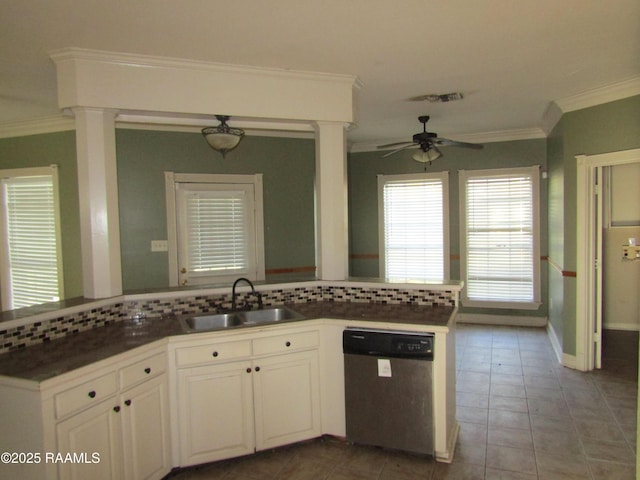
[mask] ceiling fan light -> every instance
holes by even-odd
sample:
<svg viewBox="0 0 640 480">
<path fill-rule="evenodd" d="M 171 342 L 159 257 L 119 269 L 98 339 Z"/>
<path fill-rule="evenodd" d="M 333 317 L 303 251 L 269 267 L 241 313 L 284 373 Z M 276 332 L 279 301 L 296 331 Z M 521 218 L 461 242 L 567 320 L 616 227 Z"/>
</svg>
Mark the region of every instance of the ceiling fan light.
<svg viewBox="0 0 640 480">
<path fill-rule="evenodd" d="M 432 147 L 426 151 L 420 150 L 413 155 L 412 158 L 417 161 L 423 163 L 431 162 L 443 156 L 441 152 L 437 147 Z"/>
<path fill-rule="evenodd" d="M 215 150 L 221 153 L 224 159 L 226 153 L 237 147 L 242 139 L 245 133 L 243 129 L 229 127 L 226 122 L 230 116 L 216 115 L 216 118 L 222 123 L 215 127 L 207 127 L 202 130 L 202 134 L 205 138 L 208 144 Z"/>
</svg>

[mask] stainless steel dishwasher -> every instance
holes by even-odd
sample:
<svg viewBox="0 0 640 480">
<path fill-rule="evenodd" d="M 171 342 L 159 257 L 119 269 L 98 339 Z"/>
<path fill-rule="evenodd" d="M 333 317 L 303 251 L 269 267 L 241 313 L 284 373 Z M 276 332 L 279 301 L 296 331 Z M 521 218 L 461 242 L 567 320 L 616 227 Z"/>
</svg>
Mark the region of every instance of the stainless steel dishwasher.
<svg viewBox="0 0 640 480">
<path fill-rule="evenodd" d="M 373 445 L 428 455 L 434 455 L 432 383 L 433 349 L 434 338 L 432 334 L 397 331 L 358 329 L 347 329 L 343 332 L 346 426 L 347 440 L 357 444 Z"/>
</svg>

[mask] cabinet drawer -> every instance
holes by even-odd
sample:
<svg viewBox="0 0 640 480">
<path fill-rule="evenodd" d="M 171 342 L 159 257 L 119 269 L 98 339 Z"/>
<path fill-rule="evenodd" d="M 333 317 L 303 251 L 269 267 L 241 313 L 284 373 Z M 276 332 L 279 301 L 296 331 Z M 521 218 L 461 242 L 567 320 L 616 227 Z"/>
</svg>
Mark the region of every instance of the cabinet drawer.
<svg viewBox="0 0 640 480">
<path fill-rule="evenodd" d="M 308 331 L 256 339 L 253 342 L 253 351 L 254 355 L 262 355 L 274 353 L 279 353 L 304 349 L 315 347 L 319 345 L 319 335 L 317 331 Z"/>
<path fill-rule="evenodd" d="M 120 370 L 121 389 L 125 389 L 147 379 L 152 378 L 162 373 L 166 370 L 166 354 L 160 353 L 135 363 Z"/>
<path fill-rule="evenodd" d="M 117 392 L 117 374 L 114 372 L 84 383 L 75 387 L 55 395 L 55 409 L 57 418 L 61 418 L 67 415 L 81 410 L 85 408 L 99 403 Z"/>
<path fill-rule="evenodd" d="M 251 357 L 251 343 L 249 339 L 244 341 L 213 343 L 208 345 L 180 348 L 176 350 L 177 366 L 181 367 L 186 366 L 207 363 L 217 363 L 239 358 L 247 357 Z"/>
</svg>

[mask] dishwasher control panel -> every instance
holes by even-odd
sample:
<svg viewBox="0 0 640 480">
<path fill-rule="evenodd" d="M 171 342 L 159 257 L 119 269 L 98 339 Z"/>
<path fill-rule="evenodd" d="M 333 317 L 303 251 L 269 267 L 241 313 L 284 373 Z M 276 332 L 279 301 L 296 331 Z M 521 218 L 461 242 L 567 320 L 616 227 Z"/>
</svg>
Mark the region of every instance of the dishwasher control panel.
<svg viewBox="0 0 640 480">
<path fill-rule="evenodd" d="M 343 350 L 345 354 L 350 354 L 376 356 L 396 358 L 412 358 L 426 360 L 433 360 L 434 334 L 415 332 L 356 329 L 346 329 L 343 333 Z"/>
</svg>

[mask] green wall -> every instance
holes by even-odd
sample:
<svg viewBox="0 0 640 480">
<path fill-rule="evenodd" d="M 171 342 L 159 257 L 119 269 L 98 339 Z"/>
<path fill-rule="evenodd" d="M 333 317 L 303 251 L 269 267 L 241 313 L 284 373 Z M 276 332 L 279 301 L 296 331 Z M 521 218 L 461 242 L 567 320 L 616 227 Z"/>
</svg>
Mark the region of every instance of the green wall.
<svg viewBox="0 0 640 480">
<path fill-rule="evenodd" d="M 246 136 L 239 147 L 228 154 L 226 159 L 211 149 L 200 134 L 128 129 L 117 129 L 116 135 L 123 285 L 125 291 L 153 288 L 164 288 L 168 286 L 168 261 L 166 252 L 150 252 L 151 240 L 167 239 L 164 172 L 171 171 L 178 173 L 263 174 L 265 241 L 265 261 L 267 270 L 315 266 L 314 199 L 315 141 L 311 139 L 260 137 Z"/>
<path fill-rule="evenodd" d="M 353 153 L 349 155 L 349 166 L 350 275 L 356 277 L 375 277 L 379 276 L 377 175 L 416 173 L 425 172 L 425 165 L 415 161 L 411 157 L 415 150 L 408 150 L 383 159 L 380 152 Z M 462 148 L 450 147 L 442 149 L 444 156 L 426 167 L 428 172 L 449 171 L 449 201 L 450 231 L 451 279 L 460 279 L 459 217 L 458 170 L 503 168 L 538 165 L 546 171 L 546 139 L 515 141 L 487 143 L 483 150 L 470 150 Z M 514 310 L 500 310 L 461 308 L 462 312 L 528 316 L 544 316 L 548 313 L 546 308 L 547 286 L 547 262 L 541 261 L 542 305 L 538 311 Z M 540 183 L 541 219 L 541 256 L 546 256 L 547 240 L 547 182 L 542 179 Z"/>
<path fill-rule="evenodd" d="M 559 267 L 550 273 L 549 285 L 556 288 L 562 287 L 562 291 L 555 300 L 550 317 L 552 327 L 562 341 L 564 354 L 576 355 L 576 323 L 585 319 L 577 319 L 575 315 L 576 289 L 576 278 L 568 275 L 562 275 L 561 271 L 576 272 L 576 204 L 577 186 L 576 181 L 577 167 L 575 156 L 580 154 L 591 155 L 640 148 L 640 95 L 564 114 L 549 136 L 548 147 L 549 170 L 550 174 L 549 225 L 552 232 L 550 236 L 550 255 Z"/>
<path fill-rule="evenodd" d="M 75 132 L 71 131 L 60 132 L 0 139 L 0 169 L 39 167 L 54 164 L 58 165 L 62 245 L 65 298 L 71 298 L 83 295 L 80 241 L 80 229 L 76 158 Z"/>
<path fill-rule="evenodd" d="M 151 240 L 167 239 L 164 181 L 164 171 L 195 173 L 263 174 L 266 270 L 315 266 L 314 199 L 315 143 L 313 139 L 260 137 L 246 136 L 237 150 L 228 154 L 225 160 L 207 144 L 199 133 L 182 133 L 127 129 L 116 129 L 116 138 L 123 286 L 125 291 L 168 287 L 168 261 L 166 252 L 150 252 Z M 76 158 L 75 131 L 61 132 L 0 139 L 0 169 L 42 166 L 55 164 L 59 166 L 63 260 L 66 299 L 83 296 L 79 211 Z"/>
</svg>

